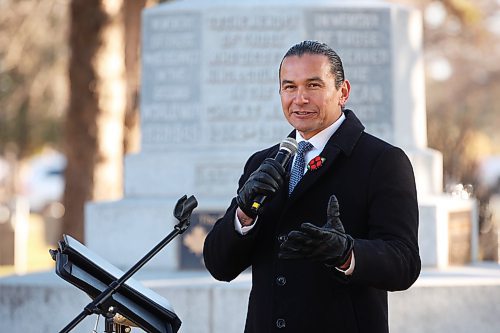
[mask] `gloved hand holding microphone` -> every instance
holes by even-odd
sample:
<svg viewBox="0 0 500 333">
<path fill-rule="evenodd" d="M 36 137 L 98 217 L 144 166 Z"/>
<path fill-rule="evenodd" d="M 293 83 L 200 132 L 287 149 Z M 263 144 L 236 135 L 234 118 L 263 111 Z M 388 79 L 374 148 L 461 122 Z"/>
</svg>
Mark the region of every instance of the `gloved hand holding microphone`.
<svg viewBox="0 0 500 333">
<path fill-rule="evenodd" d="M 285 168 L 290 161 L 297 150 L 297 143 L 295 139 L 291 138 L 286 138 L 281 143 L 278 152 L 274 158 L 266 158 L 259 168 L 253 172 L 238 192 L 236 199 L 238 206 L 243 213 L 252 220 L 261 212 L 261 207 L 265 199 L 275 194 L 283 185 L 286 175 Z"/>
<path fill-rule="evenodd" d="M 252 208 L 257 197 L 262 196 L 266 197 L 271 196 L 278 191 L 281 186 L 283 185 L 285 176 L 285 169 L 274 159 L 267 157 L 257 170 L 253 172 L 245 183 L 238 192 L 236 199 L 239 208 L 249 217 L 253 219 L 257 216 L 258 210 Z"/>
</svg>

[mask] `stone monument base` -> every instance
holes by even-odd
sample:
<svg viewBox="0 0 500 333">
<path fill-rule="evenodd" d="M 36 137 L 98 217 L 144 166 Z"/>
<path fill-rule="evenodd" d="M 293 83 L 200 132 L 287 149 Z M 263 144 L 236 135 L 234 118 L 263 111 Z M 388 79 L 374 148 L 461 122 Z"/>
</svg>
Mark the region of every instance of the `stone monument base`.
<svg viewBox="0 0 500 333">
<path fill-rule="evenodd" d="M 114 202 L 95 202 L 86 205 L 86 246 L 121 269 L 126 270 L 136 262 L 171 231 L 177 222 L 171 213 L 178 199 L 166 198 L 128 198 Z M 419 228 L 419 244 L 422 263 L 423 267 L 433 267 L 444 268 L 451 265 L 462 265 L 477 261 L 478 255 L 478 226 L 476 200 L 454 198 L 448 195 L 433 195 L 419 198 L 420 223 Z M 183 267 L 181 256 L 181 236 L 175 239 L 161 252 L 148 263 L 146 268 L 176 271 Z M 203 229 L 193 224 L 184 236 L 193 233 L 196 256 L 201 260 L 201 252 L 204 238 L 211 226 L 207 226 Z M 222 215 L 225 209 L 214 200 L 203 198 L 203 206 L 194 212 L 214 212 L 213 216 Z M 203 268 L 201 263 L 194 268 Z"/>
<path fill-rule="evenodd" d="M 423 266 L 430 267 L 444 268 L 449 266 L 469 264 L 478 260 L 478 224 L 477 201 L 469 199 L 462 199 L 443 194 L 443 195 L 424 196 L 419 199 L 419 212 L 420 216 L 419 233 L 419 240 L 420 254 Z"/>
<path fill-rule="evenodd" d="M 497 333 L 500 326 L 500 266 L 495 263 L 482 263 L 471 266 L 447 268 L 443 270 L 424 270 L 414 286 L 407 291 L 389 293 L 389 316 L 391 333 L 414 333 L 443 332 L 466 333 L 474 332 L 483 333 Z M 179 333 L 241 333 L 244 326 L 251 280 L 250 274 L 243 274 L 236 280 L 230 283 L 217 282 L 204 272 L 182 272 L 170 273 L 149 271 L 139 272 L 137 278 L 150 288 L 169 300 L 177 314 L 183 322 Z M 52 272 L 48 272 L 17 277 L 0 278 L 0 332 L 51 333 L 60 331 L 91 299 L 78 289 L 61 279 Z M 72 333 L 90 333 L 94 327 L 96 316 L 87 317 Z M 134 333 L 143 332 L 138 329 L 133 329 Z"/>
</svg>

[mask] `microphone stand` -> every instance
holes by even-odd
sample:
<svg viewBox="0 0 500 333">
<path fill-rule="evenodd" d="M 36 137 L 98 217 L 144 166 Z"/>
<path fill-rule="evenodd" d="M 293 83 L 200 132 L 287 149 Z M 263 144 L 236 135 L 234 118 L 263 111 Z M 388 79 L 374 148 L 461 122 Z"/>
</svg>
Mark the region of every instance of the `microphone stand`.
<svg viewBox="0 0 500 333">
<path fill-rule="evenodd" d="M 91 314 L 104 315 L 109 322 L 110 311 L 111 312 L 117 311 L 115 309 L 111 309 L 106 312 L 100 309 L 106 301 L 123 286 L 124 283 L 150 260 L 164 247 L 178 235 L 184 233 L 188 228 L 190 224 L 190 219 L 192 211 L 197 207 L 198 203 L 194 196 L 188 197 L 185 195 L 179 199 L 174 209 L 174 215 L 179 221 L 172 232 L 168 235 L 132 267 L 117 280 L 113 281 L 106 290 L 105 290 L 95 298 L 92 302 L 85 306 L 83 311 L 79 314 L 65 327 L 59 333 L 68 333 L 84 319 Z M 111 332 L 107 324 L 106 332 Z"/>
</svg>

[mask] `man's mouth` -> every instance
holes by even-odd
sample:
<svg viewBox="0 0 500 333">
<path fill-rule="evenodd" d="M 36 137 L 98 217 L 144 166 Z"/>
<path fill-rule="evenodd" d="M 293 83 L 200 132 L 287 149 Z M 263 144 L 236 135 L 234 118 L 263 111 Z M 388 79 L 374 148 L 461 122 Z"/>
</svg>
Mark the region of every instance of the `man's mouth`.
<svg viewBox="0 0 500 333">
<path fill-rule="evenodd" d="M 309 115 L 315 113 L 312 111 L 304 111 L 300 110 L 302 111 L 292 111 L 292 114 L 295 114 L 300 116 L 304 116 Z"/>
</svg>

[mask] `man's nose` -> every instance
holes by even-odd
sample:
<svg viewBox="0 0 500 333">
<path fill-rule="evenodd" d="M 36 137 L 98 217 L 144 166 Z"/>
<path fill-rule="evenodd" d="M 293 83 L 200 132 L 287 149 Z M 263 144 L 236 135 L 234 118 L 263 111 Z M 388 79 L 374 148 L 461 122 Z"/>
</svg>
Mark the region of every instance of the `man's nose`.
<svg viewBox="0 0 500 333">
<path fill-rule="evenodd" d="M 295 104 L 300 105 L 309 103 L 308 102 L 308 97 L 305 89 L 301 87 L 299 87 L 296 92 L 296 94 L 294 100 Z"/>
</svg>

